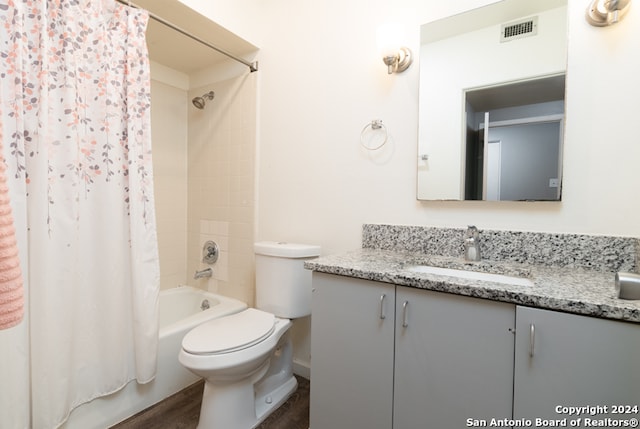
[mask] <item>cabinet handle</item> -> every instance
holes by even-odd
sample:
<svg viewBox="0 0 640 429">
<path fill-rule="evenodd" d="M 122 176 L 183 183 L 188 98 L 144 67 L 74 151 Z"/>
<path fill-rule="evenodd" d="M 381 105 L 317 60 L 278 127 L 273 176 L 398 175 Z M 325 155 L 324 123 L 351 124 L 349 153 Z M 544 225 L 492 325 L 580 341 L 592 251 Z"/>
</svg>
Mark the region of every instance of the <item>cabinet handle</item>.
<svg viewBox="0 0 640 429">
<path fill-rule="evenodd" d="M 405 301 L 403 304 L 403 321 L 402 326 L 406 328 L 407 326 L 408 328 L 408 301 Z"/>
<path fill-rule="evenodd" d="M 385 309 L 385 304 L 386 294 L 382 294 L 380 298 L 380 313 L 379 318 L 383 320 L 386 318 Z"/>
<path fill-rule="evenodd" d="M 529 353 L 530 357 L 534 357 L 535 343 L 535 326 L 534 324 L 530 324 L 530 340 L 529 349 L 530 347 Z"/>
</svg>

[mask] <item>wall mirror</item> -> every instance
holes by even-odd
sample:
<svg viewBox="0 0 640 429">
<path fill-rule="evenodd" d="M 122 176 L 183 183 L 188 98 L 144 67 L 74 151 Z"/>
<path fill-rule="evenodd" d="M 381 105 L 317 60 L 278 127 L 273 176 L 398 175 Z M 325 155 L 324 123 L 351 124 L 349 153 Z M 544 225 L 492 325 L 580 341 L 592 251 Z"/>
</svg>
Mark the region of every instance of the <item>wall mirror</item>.
<svg viewBox="0 0 640 429">
<path fill-rule="evenodd" d="M 558 201 L 561 197 L 564 109 L 567 44 L 567 0 L 503 0 L 492 4 L 421 26 L 418 160 L 417 165 L 417 199 L 424 200 Z"/>
</svg>

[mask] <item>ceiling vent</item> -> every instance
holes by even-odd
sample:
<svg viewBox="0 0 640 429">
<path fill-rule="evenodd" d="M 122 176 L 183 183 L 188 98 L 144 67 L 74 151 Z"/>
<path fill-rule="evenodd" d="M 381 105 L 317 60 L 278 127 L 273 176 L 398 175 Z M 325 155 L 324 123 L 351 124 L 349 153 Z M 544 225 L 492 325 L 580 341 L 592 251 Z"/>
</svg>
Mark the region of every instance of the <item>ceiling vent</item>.
<svg viewBox="0 0 640 429">
<path fill-rule="evenodd" d="M 501 25 L 501 32 L 500 41 L 503 42 L 519 39 L 536 35 L 538 26 L 538 17 L 531 17 L 521 21 Z"/>
</svg>

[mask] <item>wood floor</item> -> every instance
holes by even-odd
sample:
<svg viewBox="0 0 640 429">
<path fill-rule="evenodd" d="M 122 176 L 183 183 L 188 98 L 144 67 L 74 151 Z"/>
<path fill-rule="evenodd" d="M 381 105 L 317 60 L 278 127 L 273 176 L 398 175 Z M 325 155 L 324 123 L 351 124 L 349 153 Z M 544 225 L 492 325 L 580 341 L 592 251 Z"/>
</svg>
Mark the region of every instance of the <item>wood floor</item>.
<svg viewBox="0 0 640 429">
<path fill-rule="evenodd" d="M 204 383 L 201 381 L 153 406 L 112 427 L 111 429 L 195 429 L 197 425 L 199 416 Z M 282 406 L 271 414 L 257 429 L 309 429 L 309 380 L 297 376 L 298 384 L 298 389 Z"/>
</svg>

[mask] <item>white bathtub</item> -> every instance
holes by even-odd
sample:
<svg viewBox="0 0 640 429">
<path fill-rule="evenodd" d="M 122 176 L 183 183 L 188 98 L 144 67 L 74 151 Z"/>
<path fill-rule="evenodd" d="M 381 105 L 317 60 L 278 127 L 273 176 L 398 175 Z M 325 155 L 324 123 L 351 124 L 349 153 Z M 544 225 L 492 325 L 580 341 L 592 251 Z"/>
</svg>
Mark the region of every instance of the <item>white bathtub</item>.
<svg viewBox="0 0 640 429">
<path fill-rule="evenodd" d="M 245 303 L 188 286 L 183 286 L 160 292 L 159 307 L 159 342 L 157 375 L 153 381 L 143 386 L 134 381 L 130 382 L 121 390 L 111 395 L 96 399 L 75 409 L 71 414 L 68 420 L 61 428 L 68 429 L 105 429 L 135 414 L 196 382 L 199 378 L 184 368 L 177 360 L 183 336 L 194 327 L 206 321 L 241 311 L 247 307 Z M 203 300 L 207 300 L 210 306 L 208 310 L 200 310 Z"/>
</svg>

